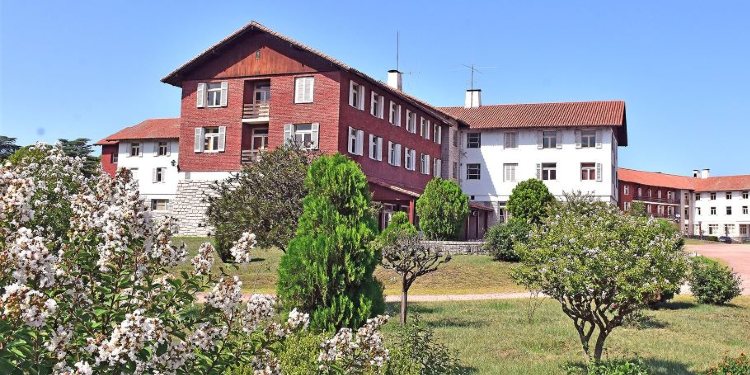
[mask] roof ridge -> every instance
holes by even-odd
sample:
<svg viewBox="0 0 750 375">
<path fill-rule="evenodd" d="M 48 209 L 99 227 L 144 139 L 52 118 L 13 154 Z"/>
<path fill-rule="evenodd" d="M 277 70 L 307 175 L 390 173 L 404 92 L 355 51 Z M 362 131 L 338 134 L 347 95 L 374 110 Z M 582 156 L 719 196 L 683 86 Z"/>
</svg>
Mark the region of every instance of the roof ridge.
<svg viewBox="0 0 750 375">
<path fill-rule="evenodd" d="M 474 109 L 486 107 L 513 106 L 526 106 L 537 105 L 560 104 L 573 104 L 596 103 L 621 103 L 625 104 L 625 101 L 620 99 L 614 99 L 610 100 L 594 100 L 572 101 L 559 101 L 547 102 L 525 103 L 503 103 L 483 105 L 479 106 L 480 107 L 467 108 L 463 106 L 440 106 L 436 108 L 449 108 L 453 109 L 455 108 Z"/>
<path fill-rule="evenodd" d="M 691 178 L 695 178 L 690 176 L 669 173 L 658 171 L 645 171 L 631 168 L 623 167 L 618 167 L 618 169 L 623 169 L 636 172 L 645 173 L 652 173 L 669 176 L 680 177 Z"/>
</svg>

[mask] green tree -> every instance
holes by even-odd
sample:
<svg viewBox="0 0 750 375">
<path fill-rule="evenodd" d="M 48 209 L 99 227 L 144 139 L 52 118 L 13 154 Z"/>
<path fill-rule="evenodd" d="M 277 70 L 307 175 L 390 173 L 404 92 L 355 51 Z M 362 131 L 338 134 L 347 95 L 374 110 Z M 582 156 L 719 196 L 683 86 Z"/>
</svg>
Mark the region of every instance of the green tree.
<svg viewBox="0 0 750 375">
<path fill-rule="evenodd" d="M 438 178 L 434 178 L 427 185 L 423 193 L 418 199 L 416 205 L 416 210 L 419 217 L 419 226 L 427 238 L 439 240 L 448 239 L 456 239 L 469 213 L 469 199 L 462 191 L 459 185 L 455 181 Z"/>
<path fill-rule="evenodd" d="M 535 179 L 530 179 L 521 182 L 513 189 L 507 203 L 507 209 L 510 216 L 534 224 L 539 223 L 545 215 L 549 205 L 555 201 L 554 197 L 549 191 L 546 186 L 542 181 Z"/>
<path fill-rule="evenodd" d="M 100 167 L 100 157 L 92 156 L 93 150 L 93 146 L 88 138 L 78 138 L 73 140 L 59 139 L 62 149 L 66 156 L 83 159 L 83 171 L 85 176 L 91 176 L 99 173 Z"/>
<path fill-rule="evenodd" d="M 646 217 L 648 216 L 646 204 L 644 202 L 640 201 L 633 201 L 630 206 L 629 210 L 627 212 L 628 214 L 641 217 Z"/>
<path fill-rule="evenodd" d="M 623 214 L 615 206 L 586 197 L 568 195 L 565 203 L 553 206 L 551 214 L 532 230 L 528 243 L 519 243 L 516 248 L 523 262 L 513 273 L 514 279 L 531 290 L 538 290 L 560 302 L 563 312 L 572 319 L 579 336 L 585 357 L 596 362 L 600 362 L 606 339 L 613 329 L 623 324 L 623 319 L 642 308 L 654 295 L 681 285 L 685 275 L 687 262 L 681 247 L 680 234 L 672 228 L 641 217 Z M 590 346 L 591 337 L 595 335 L 593 351 Z"/>
<path fill-rule="evenodd" d="M 0 135 L 0 163 L 6 159 L 20 148 L 16 143 L 16 138 L 4 136 Z"/>
<path fill-rule="evenodd" d="M 310 313 L 312 326 L 319 329 L 328 330 L 344 327 L 357 328 L 369 318 L 384 311 L 383 287 L 372 275 L 379 260 L 375 249 L 368 244 L 374 239 L 377 230 L 370 206 L 370 196 L 367 179 L 357 164 L 340 154 L 319 157 L 310 165 L 305 182 L 308 193 L 303 200 L 303 212 L 299 220 L 296 235 L 290 242 L 286 253 L 282 256 L 278 273 L 277 293 L 283 304 L 290 308 L 297 308 Z"/>
<path fill-rule="evenodd" d="M 495 224 L 488 230 L 484 237 L 485 241 L 484 246 L 495 260 L 510 261 L 515 262 L 521 260 L 514 247 L 516 243 L 527 241 L 531 226 L 524 220 L 513 217 L 508 222 Z"/>
<path fill-rule="evenodd" d="M 209 205 L 207 212 L 208 221 L 214 227 L 218 252 L 225 260 L 230 258 L 229 249 L 242 233 L 251 230 L 256 236 L 258 247 L 277 247 L 284 251 L 295 232 L 299 218 L 302 213 L 302 200 L 306 194 L 305 179 L 309 165 L 316 155 L 311 152 L 292 145 L 284 145 L 262 155 L 259 159 L 245 167 L 240 173 L 214 185 L 212 194 L 207 197 Z"/>
</svg>

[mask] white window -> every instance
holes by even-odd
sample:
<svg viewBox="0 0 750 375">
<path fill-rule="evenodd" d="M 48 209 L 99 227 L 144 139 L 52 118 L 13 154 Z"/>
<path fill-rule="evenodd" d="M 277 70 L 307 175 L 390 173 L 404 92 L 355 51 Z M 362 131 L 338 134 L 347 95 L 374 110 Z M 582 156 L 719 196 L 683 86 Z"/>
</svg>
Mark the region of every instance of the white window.
<svg viewBox="0 0 750 375">
<path fill-rule="evenodd" d="M 727 200 L 731 200 L 733 196 L 733 193 L 731 192 L 726 192 L 726 198 Z"/>
<path fill-rule="evenodd" d="M 664 206 L 660 205 L 658 205 L 657 208 L 657 213 L 659 216 L 663 216 L 664 214 Z"/>
<path fill-rule="evenodd" d="M 715 207 L 710 207 L 710 215 L 716 215 L 717 211 L 717 208 Z"/>
<path fill-rule="evenodd" d="M 118 156 L 119 156 L 118 152 L 115 152 L 111 154 L 111 163 L 117 163 L 118 161 Z"/>
<path fill-rule="evenodd" d="M 700 200 L 701 196 L 701 193 L 695 193 L 695 199 L 696 201 Z"/>
<path fill-rule="evenodd" d="M 370 134 L 369 139 L 370 144 L 369 149 L 369 155 L 370 159 L 376 160 L 378 161 L 382 161 L 382 144 L 383 138 Z"/>
<path fill-rule="evenodd" d="M 434 142 L 438 144 L 442 144 L 442 126 L 440 125 L 435 124 L 433 127 L 433 138 Z"/>
<path fill-rule="evenodd" d="M 517 148 L 517 133 L 515 132 L 508 132 L 504 133 L 504 148 L 509 149 L 513 149 Z"/>
<path fill-rule="evenodd" d="M 138 179 L 139 177 L 138 173 L 139 169 L 137 168 L 130 168 L 129 170 L 131 174 L 134 179 Z"/>
<path fill-rule="evenodd" d="M 406 130 L 411 133 L 416 133 L 416 113 L 410 111 L 407 108 L 406 113 L 407 122 L 406 126 Z"/>
<path fill-rule="evenodd" d="M 430 138 L 429 132 L 430 134 L 430 122 L 429 120 L 422 117 L 420 119 L 420 136 L 426 139 Z"/>
<path fill-rule="evenodd" d="M 743 206 L 742 208 L 742 212 L 745 216 L 746 215 L 749 213 L 748 208 L 748 206 Z"/>
<path fill-rule="evenodd" d="M 405 160 L 404 165 L 407 170 L 411 170 L 411 171 L 415 170 L 415 162 L 416 154 L 415 150 L 407 148 L 405 148 Z"/>
<path fill-rule="evenodd" d="M 479 180 L 480 178 L 481 168 L 480 164 L 476 163 L 471 163 L 466 165 L 466 179 L 469 180 Z"/>
<path fill-rule="evenodd" d="M 314 86 L 314 77 L 295 77 L 295 103 L 313 103 Z"/>
<path fill-rule="evenodd" d="M 401 126 L 401 106 L 396 104 L 396 103 L 392 101 L 390 102 L 389 115 L 389 122 L 394 125 L 397 126 Z"/>
<path fill-rule="evenodd" d="M 713 193 L 710 193 L 710 200 L 716 200 L 717 194 L 715 192 L 711 192 Z"/>
<path fill-rule="evenodd" d="M 667 194 L 667 198 L 669 201 L 673 200 L 673 193 L 672 191 L 668 191 Z"/>
<path fill-rule="evenodd" d="M 581 148 L 592 148 L 597 147 L 597 132 L 594 130 L 585 130 L 580 132 L 580 141 L 579 143 Z"/>
<path fill-rule="evenodd" d="M 631 207 L 631 202 L 623 202 L 623 207 L 624 211 L 629 211 Z"/>
<path fill-rule="evenodd" d="M 286 124 L 284 130 L 284 138 L 287 142 L 309 150 L 316 150 L 319 146 L 319 123 L 309 123 L 307 124 Z"/>
<path fill-rule="evenodd" d="M 130 146 L 130 156 L 142 156 L 142 151 L 141 144 L 139 143 L 131 143 Z"/>
<path fill-rule="evenodd" d="M 701 209 L 700 207 L 696 207 L 696 215 L 701 215 Z"/>
<path fill-rule="evenodd" d="M 726 215 L 732 215 L 732 208 L 731 206 L 727 206 L 726 209 Z"/>
<path fill-rule="evenodd" d="M 625 184 L 624 186 L 623 184 L 623 194 L 625 195 L 629 195 L 630 193 L 629 185 Z"/>
<path fill-rule="evenodd" d="M 423 174 L 429 175 L 430 173 L 430 155 L 424 154 L 420 154 L 420 172 Z"/>
<path fill-rule="evenodd" d="M 388 158 L 388 164 L 395 166 L 401 166 L 401 145 L 389 141 L 388 144 L 389 151 Z"/>
<path fill-rule="evenodd" d="M 642 197 L 643 196 L 642 192 L 642 188 L 640 187 L 638 187 L 637 191 L 637 195 L 638 197 Z"/>
<path fill-rule="evenodd" d="M 161 183 L 165 182 L 165 180 L 166 168 L 162 167 L 158 167 L 153 169 L 153 173 L 152 180 L 153 183 Z"/>
<path fill-rule="evenodd" d="M 384 97 L 378 94 L 373 91 L 371 94 L 371 115 L 382 119 L 384 115 Z"/>
<path fill-rule="evenodd" d="M 743 199 L 749 199 L 750 197 L 750 192 L 746 191 L 745 191 L 741 194 L 743 194 Z"/>
<path fill-rule="evenodd" d="M 155 154 L 157 155 L 155 156 L 169 156 L 170 154 L 170 147 L 169 142 L 160 141 L 155 144 L 157 149 Z"/>
<path fill-rule="evenodd" d="M 152 199 L 150 204 L 152 212 L 153 211 L 164 211 L 168 210 L 169 199 Z"/>
<path fill-rule="evenodd" d="M 209 127 L 205 128 L 197 128 L 203 130 L 203 138 L 202 147 L 201 151 L 208 152 L 217 152 L 224 151 L 225 135 L 226 127 Z M 196 136 L 198 135 L 196 131 Z"/>
<path fill-rule="evenodd" d="M 709 235 L 713 235 L 718 234 L 718 224 L 709 224 L 708 227 L 708 233 Z"/>
<path fill-rule="evenodd" d="M 556 163 L 542 163 L 537 165 L 537 177 L 542 180 L 547 181 L 552 180 L 556 180 Z"/>
<path fill-rule="evenodd" d="M 596 168 L 596 163 L 581 163 L 581 180 L 586 181 L 593 181 L 597 179 Z"/>
<path fill-rule="evenodd" d="M 481 133 L 475 132 L 473 133 L 467 133 L 467 148 L 480 148 L 481 146 Z"/>
<path fill-rule="evenodd" d="M 223 107 L 227 106 L 228 86 L 227 80 L 222 82 L 206 83 L 198 83 L 196 95 L 197 99 L 197 107 L 201 108 L 204 107 Z"/>
<path fill-rule="evenodd" d="M 348 149 L 349 153 L 356 155 L 363 155 L 363 151 L 364 131 L 356 129 L 349 127 L 348 145 Z"/>
<path fill-rule="evenodd" d="M 358 84 L 353 81 L 350 81 L 350 92 L 349 103 L 351 106 L 364 111 L 364 98 L 365 90 L 363 85 Z"/>
<path fill-rule="evenodd" d="M 503 181 L 508 182 L 515 182 L 516 180 L 516 171 L 518 164 L 516 163 L 506 163 L 504 164 L 503 165 Z"/>
<path fill-rule="evenodd" d="M 558 141 L 557 136 L 557 131 L 543 131 L 542 134 L 542 148 L 546 149 L 551 148 L 557 148 Z"/>
<path fill-rule="evenodd" d="M 739 227 L 739 234 L 742 236 L 747 236 L 750 231 L 750 224 L 740 224 Z"/>
<path fill-rule="evenodd" d="M 442 177 L 442 163 L 441 159 L 440 159 L 435 158 L 433 164 L 433 176 L 438 178 Z"/>
</svg>

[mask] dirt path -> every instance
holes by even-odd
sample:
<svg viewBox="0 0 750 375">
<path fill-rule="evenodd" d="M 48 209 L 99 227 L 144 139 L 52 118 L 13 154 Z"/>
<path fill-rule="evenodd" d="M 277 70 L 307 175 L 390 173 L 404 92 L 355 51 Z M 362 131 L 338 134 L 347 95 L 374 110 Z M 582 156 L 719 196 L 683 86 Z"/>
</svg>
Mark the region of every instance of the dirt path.
<svg viewBox="0 0 750 375">
<path fill-rule="evenodd" d="M 697 253 L 708 257 L 722 260 L 730 266 L 735 272 L 739 274 L 742 279 L 742 295 L 750 295 L 750 245 L 740 244 L 726 244 L 719 243 L 715 244 L 686 245 L 686 249 L 691 253 Z"/>
</svg>

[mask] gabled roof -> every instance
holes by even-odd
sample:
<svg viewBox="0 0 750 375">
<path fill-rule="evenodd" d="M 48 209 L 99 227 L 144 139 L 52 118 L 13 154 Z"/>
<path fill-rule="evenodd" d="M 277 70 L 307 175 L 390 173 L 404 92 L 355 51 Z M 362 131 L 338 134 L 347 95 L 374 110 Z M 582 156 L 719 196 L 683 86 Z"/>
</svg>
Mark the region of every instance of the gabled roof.
<svg viewBox="0 0 750 375">
<path fill-rule="evenodd" d="M 627 147 L 627 127 L 625 102 L 620 100 L 598 101 L 522 104 L 487 105 L 473 108 L 457 107 L 440 107 L 439 109 L 467 124 L 472 129 L 498 129 L 568 127 L 612 127 L 616 129 L 619 145 Z"/>
<path fill-rule="evenodd" d="M 178 139 L 180 131 L 179 122 L 179 118 L 166 118 L 162 119 L 147 119 L 140 123 L 123 129 L 97 142 L 96 145 L 103 145 L 114 144 L 121 140 L 154 139 Z"/>
<path fill-rule="evenodd" d="M 657 172 L 640 171 L 626 168 L 618 168 L 618 180 L 628 182 L 641 184 L 651 186 L 672 188 L 677 189 L 692 190 L 698 192 L 731 191 L 737 191 L 750 190 L 750 175 L 718 176 L 705 178 L 682 176 Z"/>
<path fill-rule="evenodd" d="M 709 177 L 705 179 L 695 178 L 696 182 L 695 189 L 697 192 L 720 191 L 737 191 L 750 190 L 750 175 L 737 175 L 733 176 L 723 176 Z"/>
<path fill-rule="evenodd" d="M 286 36 L 272 30 L 255 21 L 251 22 L 235 32 L 226 37 L 164 77 L 161 81 L 179 87 L 181 86 L 181 76 L 219 53 L 232 42 L 237 40 L 250 31 L 257 30 L 268 34 L 288 43 L 296 48 L 307 52 L 330 63 L 340 69 L 356 75 L 392 94 L 400 97 L 415 106 L 434 116 L 452 124 L 457 124 L 456 119 L 450 116 L 438 109 L 416 98 L 401 91 L 392 88 L 386 84 L 369 76 L 366 74 L 346 64 L 341 61 Z"/>
</svg>

